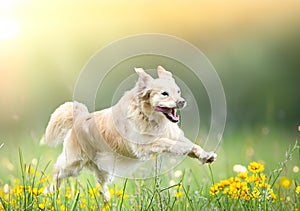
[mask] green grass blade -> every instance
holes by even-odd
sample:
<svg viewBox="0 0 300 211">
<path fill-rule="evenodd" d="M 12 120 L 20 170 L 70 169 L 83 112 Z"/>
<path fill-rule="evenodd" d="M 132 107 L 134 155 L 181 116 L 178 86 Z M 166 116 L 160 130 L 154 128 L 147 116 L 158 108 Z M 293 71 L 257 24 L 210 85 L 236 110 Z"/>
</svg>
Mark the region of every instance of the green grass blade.
<svg viewBox="0 0 300 211">
<path fill-rule="evenodd" d="M 77 205 L 79 200 L 80 192 L 77 192 L 76 197 L 75 195 L 75 200 L 74 200 L 70 210 L 73 211 L 75 211 Z"/>
</svg>

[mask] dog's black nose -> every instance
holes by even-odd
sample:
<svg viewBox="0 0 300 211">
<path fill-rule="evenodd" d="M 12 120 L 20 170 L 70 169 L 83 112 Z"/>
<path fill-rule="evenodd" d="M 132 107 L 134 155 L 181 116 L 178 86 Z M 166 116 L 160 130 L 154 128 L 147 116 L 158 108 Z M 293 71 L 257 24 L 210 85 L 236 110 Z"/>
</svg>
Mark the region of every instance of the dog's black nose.
<svg viewBox="0 0 300 211">
<path fill-rule="evenodd" d="M 184 107 L 186 103 L 185 100 L 178 100 L 176 103 L 177 107 L 180 109 Z"/>
</svg>

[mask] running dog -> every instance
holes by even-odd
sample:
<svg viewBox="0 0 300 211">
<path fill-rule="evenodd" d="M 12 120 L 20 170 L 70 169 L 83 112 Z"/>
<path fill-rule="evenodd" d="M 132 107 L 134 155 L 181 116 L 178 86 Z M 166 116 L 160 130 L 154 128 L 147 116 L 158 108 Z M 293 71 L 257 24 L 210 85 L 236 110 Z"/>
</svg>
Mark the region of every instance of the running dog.
<svg viewBox="0 0 300 211">
<path fill-rule="evenodd" d="M 58 107 L 51 116 L 45 133 L 44 142 L 50 146 L 56 146 L 63 143 L 63 151 L 59 156 L 54 166 L 53 177 L 54 183 L 51 189 L 59 187 L 61 179 L 72 176 L 77 176 L 84 166 L 93 171 L 98 181 L 102 187 L 102 193 L 105 200 L 110 200 L 110 194 L 107 186 L 112 180 L 114 175 L 118 174 L 123 170 L 134 169 L 141 162 L 149 159 L 152 154 L 168 153 L 175 155 L 186 155 L 193 158 L 197 158 L 202 163 L 211 163 L 216 160 L 217 155 L 213 152 L 207 152 L 197 145 L 185 137 L 183 131 L 178 127 L 179 116 L 176 110 L 184 108 L 186 104 L 185 100 L 181 97 L 180 89 L 177 85 L 171 73 L 159 65 L 157 69 L 158 78 L 153 78 L 141 68 L 135 68 L 138 78 L 135 87 L 125 93 L 116 105 L 103 110 L 90 113 L 85 105 L 77 102 L 67 102 Z"/>
</svg>

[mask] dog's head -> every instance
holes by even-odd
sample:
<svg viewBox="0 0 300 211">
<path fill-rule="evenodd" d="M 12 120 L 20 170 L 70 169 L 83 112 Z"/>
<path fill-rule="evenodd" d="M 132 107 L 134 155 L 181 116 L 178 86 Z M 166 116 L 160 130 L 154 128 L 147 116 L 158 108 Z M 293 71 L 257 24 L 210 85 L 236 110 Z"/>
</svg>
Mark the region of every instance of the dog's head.
<svg viewBox="0 0 300 211">
<path fill-rule="evenodd" d="M 139 77 L 137 84 L 137 88 L 140 96 L 145 104 L 143 108 L 144 112 L 149 115 L 160 117 L 164 116 L 170 121 L 175 123 L 179 121 L 179 117 L 177 113 L 177 109 L 181 109 L 185 107 L 186 103 L 184 99 L 181 96 L 181 92 L 170 72 L 166 71 L 163 67 L 159 66 L 157 67 L 158 78 L 154 79 L 141 68 L 134 68 Z"/>
</svg>

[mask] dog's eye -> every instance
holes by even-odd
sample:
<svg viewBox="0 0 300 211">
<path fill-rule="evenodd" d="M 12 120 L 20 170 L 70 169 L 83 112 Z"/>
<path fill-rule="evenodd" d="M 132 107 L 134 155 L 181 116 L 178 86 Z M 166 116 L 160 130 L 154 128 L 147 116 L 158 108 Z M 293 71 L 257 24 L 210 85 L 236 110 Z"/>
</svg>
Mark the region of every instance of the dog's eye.
<svg viewBox="0 0 300 211">
<path fill-rule="evenodd" d="M 169 96 L 169 93 L 165 91 L 164 90 L 161 94 L 164 96 Z"/>
<path fill-rule="evenodd" d="M 182 92 L 179 90 L 176 92 L 179 94 Z"/>
</svg>

